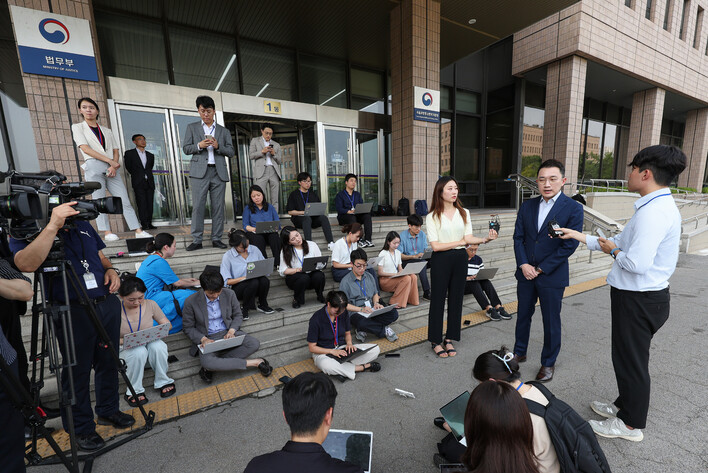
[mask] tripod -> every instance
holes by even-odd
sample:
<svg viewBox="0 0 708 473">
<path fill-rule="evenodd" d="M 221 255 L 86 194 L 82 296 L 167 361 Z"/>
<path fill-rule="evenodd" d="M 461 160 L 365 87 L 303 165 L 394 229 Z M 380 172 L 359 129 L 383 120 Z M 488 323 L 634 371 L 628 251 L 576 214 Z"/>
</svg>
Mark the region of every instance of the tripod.
<svg viewBox="0 0 708 473">
<path fill-rule="evenodd" d="M 50 371 L 56 373 L 59 398 L 70 440 L 70 456 L 65 455 L 44 428 L 32 423 L 32 437 L 29 450 L 25 455 L 30 465 L 42 465 L 62 463 L 71 473 L 79 473 L 79 462 L 84 462 L 83 472 L 90 472 L 95 458 L 126 443 L 150 430 L 153 426 L 155 415 L 153 411 L 147 412 L 142 405 L 137 406 L 145 422 L 144 427 L 136 430 L 129 435 L 92 453 L 83 455 L 78 455 L 72 408 L 76 403 L 73 368 L 77 365 L 71 305 L 69 295 L 69 283 L 79 299 L 73 303 L 84 309 L 98 337 L 100 349 L 108 350 L 131 394 L 137 396 L 135 390 L 127 376 L 125 363 L 120 359 L 112 342 L 96 311 L 95 302 L 89 298 L 85 288 L 70 261 L 64 255 L 61 238 L 57 238 L 46 260 L 35 272 L 35 293 L 32 312 L 31 347 L 32 374 L 30 398 L 35 410 L 39 403 L 39 394 L 44 385 L 44 358 L 48 358 Z M 45 438 L 56 453 L 54 457 L 42 458 L 37 451 L 38 434 Z M 53 300 L 52 296 L 54 284 L 58 284 L 63 294 L 62 301 Z M 66 375 L 68 388 L 64 390 L 58 374 Z M 40 317 L 43 324 L 41 341 L 39 337 Z M 38 302 L 38 288 L 43 297 Z M 50 282 L 48 290 L 45 278 Z"/>
</svg>

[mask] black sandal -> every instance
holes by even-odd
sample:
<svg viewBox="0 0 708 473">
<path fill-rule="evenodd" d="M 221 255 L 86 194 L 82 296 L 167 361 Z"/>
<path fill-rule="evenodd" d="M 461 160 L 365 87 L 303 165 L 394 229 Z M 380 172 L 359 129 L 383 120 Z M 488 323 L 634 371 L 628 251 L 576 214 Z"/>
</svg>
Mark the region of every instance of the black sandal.
<svg viewBox="0 0 708 473">
<path fill-rule="evenodd" d="M 446 358 L 449 356 L 447 352 L 442 346 L 441 344 L 436 344 L 431 342 L 431 346 L 434 353 L 440 358 Z M 441 350 L 436 352 L 435 348 L 440 346 Z"/>
<path fill-rule="evenodd" d="M 377 372 L 381 370 L 381 365 L 377 362 L 373 361 L 369 363 L 366 363 L 370 365 L 368 367 L 365 366 L 363 370 L 364 372 L 369 371 L 373 372 Z"/>
<path fill-rule="evenodd" d="M 456 352 L 457 353 L 453 345 L 453 348 L 449 349 L 446 349 L 446 354 L 447 352 L 448 356 L 452 357 L 456 356 Z M 452 346 L 452 340 L 448 340 L 450 339 L 444 341 L 444 345 L 446 346 L 448 345 Z"/>
<path fill-rule="evenodd" d="M 175 394 L 176 392 L 176 388 L 174 383 L 171 383 L 159 388 L 159 390 L 161 398 L 166 398 L 171 396 Z M 163 391 L 167 388 L 173 388 L 169 390 L 167 391 Z"/>
<path fill-rule="evenodd" d="M 126 394 L 124 397 L 127 403 L 132 407 L 137 407 L 141 405 L 145 404 L 149 402 L 148 398 L 146 397 L 144 393 L 139 393 L 135 396 L 133 396 Z"/>
</svg>

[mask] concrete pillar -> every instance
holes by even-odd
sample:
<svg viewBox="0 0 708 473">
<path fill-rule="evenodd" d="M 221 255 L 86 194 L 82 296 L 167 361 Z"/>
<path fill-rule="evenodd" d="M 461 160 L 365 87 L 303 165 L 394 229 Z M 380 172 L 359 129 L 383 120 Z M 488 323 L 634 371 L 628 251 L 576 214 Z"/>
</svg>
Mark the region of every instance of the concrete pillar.
<svg viewBox="0 0 708 473">
<path fill-rule="evenodd" d="M 581 150 L 582 120 L 584 104 L 587 63 L 587 59 L 577 56 L 572 56 L 552 63 L 547 66 L 546 101 L 545 106 L 543 144 L 543 150 L 542 155 L 544 160 L 553 158 L 564 163 L 566 170 L 566 176 L 570 182 L 577 182 Z"/>
<path fill-rule="evenodd" d="M 439 90 L 440 56 L 440 0 L 403 0 L 390 12 L 391 42 L 392 120 L 392 169 L 393 191 L 392 198 L 394 206 L 401 197 L 409 198 L 412 212 L 415 199 L 425 199 L 430 204 L 433 188 L 438 177 L 439 163 L 440 124 L 413 120 L 414 110 L 414 86 Z"/>
<path fill-rule="evenodd" d="M 665 97 L 665 90 L 658 88 L 646 90 L 635 93 L 633 97 L 632 111 L 629 135 L 629 143 L 625 162 L 619 164 L 617 177 L 627 179 L 631 171 L 627 166 L 633 159 L 636 154 L 643 148 L 660 143 L 661 121 L 662 121 Z"/>
<path fill-rule="evenodd" d="M 692 110 L 687 113 L 683 144 L 683 150 L 688 159 L 687 167 L 679 177 L 679 186 L 684 187 L 691 187 L 701 192 L 703 186 L 703 182 L 706 166 L 706 158 L 708 155 L 708 108 L 696 110 Z"/>
</svg>

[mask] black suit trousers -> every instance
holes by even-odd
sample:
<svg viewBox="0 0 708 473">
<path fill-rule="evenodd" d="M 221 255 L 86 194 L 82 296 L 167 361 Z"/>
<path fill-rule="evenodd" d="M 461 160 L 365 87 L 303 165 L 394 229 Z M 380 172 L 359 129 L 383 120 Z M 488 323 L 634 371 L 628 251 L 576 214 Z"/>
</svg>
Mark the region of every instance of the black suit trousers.
<svg viewBox="0 0 708 473">
<path fill-rule="evenodd" d="M 152 225 L 153 206 L 154 198 L 154 189 L 147 187 L 133 187 L 136 201 L 139 220 L 143 229 Z"/>
</svg>

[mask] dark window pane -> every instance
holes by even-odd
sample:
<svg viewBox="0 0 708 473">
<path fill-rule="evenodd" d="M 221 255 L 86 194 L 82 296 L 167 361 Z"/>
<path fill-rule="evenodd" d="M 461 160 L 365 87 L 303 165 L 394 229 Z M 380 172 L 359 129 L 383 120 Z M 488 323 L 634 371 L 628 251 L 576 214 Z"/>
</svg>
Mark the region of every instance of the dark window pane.
<svg viewBox="0 0 708 473">
<path fill-rule="evenodd" d="M 456 97 L 456 105 L 457 111 L 467 112 L 471 113 L 478 114 L 480 109 L 480 98 L 479 94 L 460 90 L 457 90 Z"/>
<path fill-rule="evenodd" d="M 262 97 L 297 101 L 297 94 L 294 84 L 296 75 L 294 61 L 294 53 L 290 51 L 249 41 L 241 41 L 242 67 L 244 94 L 254 96 L 258 94 Z"/>
<path fill-rule="evenodd" d="M 347 104 L 346 97 L 346 65 L 342 62 L 306 55 L 299 55 L 300 77 L 300 101 L 307 103 L 337 107 L 346 108 Z"/>
<path fill-rule="evenodd" d="M 504 179 L 511 173 L 512 151 L 514 114 L 512 109 L 499 112 L 487 116 L 487 134 L 485 160 L 485 175 L 486 179 Z"/>
<path fill-rule="evenodd" d="M 382 99 L 384 96 L 384 87 L 383 74 L 379 72 L 359 69 L 352 67 L 350 71 L 351 77 L 351 93 L 354 95 L 378 99 Z"/>
<path fill-rule="evenodd" d="M 454 164 L 454 174 L 456 178 L 461 181 L 477 181 L 479 178 L 479 160 L 480 138 L 480 119 L 475 117 L 469 117 L 461 115 L 457 115 L 455 125 Z"/>
</svg>

